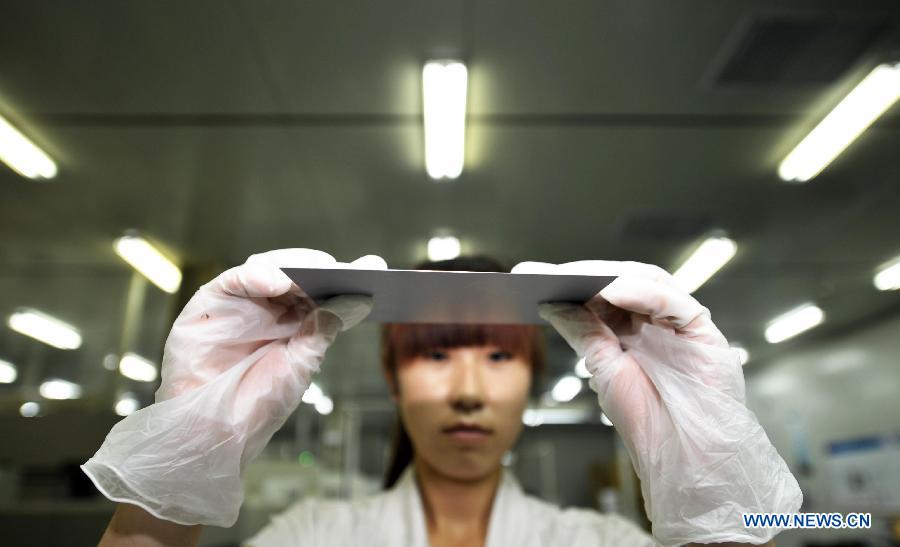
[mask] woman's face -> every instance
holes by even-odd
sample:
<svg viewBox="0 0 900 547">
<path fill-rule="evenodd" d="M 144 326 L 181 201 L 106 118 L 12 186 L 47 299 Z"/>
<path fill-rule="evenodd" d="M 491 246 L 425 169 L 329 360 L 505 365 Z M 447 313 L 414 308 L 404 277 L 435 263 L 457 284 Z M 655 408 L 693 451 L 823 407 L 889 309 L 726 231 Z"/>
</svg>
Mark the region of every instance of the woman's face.
<svg viewBox="0 0 900 547">
<path fill-rule="evenodd" d="M 443 475 L 460 480 L 470 480 L 484 477 L 497 469 L 505 452 L 511 448 L 522 430 L 522 417 L 531 383 L 531 371 L 528 361 L 493 346 L 468 346 L 448 349 L 436 349 L 400 364 L 397 369 L 397 392 L 394 396 L 417 457 Z"/>
</svg>

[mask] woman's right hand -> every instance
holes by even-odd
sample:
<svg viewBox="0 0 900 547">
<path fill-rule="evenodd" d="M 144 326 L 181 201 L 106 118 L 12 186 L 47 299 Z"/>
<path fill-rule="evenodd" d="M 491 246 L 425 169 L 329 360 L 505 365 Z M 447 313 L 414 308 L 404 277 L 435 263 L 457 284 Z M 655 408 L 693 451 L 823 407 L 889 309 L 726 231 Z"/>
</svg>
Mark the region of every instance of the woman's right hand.
<svg viewBox="0 0 900 547">
<path fill-rule="evenodd" d="M 251 256 L 245 264 L 228 270 L 198 290 L 175 321 L 166 344 L 156 403 L 122 420 L 111 431 L 98 452 L 82 467 L 107 498 L 140 506 L 157 517 L 182 524 L 210 524 L 229 527 L 235 521 L 243 496 L 240 473 L 246 464 L 257 455 L 298 405 L 336 334 L 357 324 L 371 311 L 371 298 L 357 295 L 337 296 L 317 306 L 279 268 L 296 267 L 386 269 L 382 258 L 370 254 L 348 265 L 337 262 L 325 252 L 306 249 L 286 249 Z"/>
</svg>

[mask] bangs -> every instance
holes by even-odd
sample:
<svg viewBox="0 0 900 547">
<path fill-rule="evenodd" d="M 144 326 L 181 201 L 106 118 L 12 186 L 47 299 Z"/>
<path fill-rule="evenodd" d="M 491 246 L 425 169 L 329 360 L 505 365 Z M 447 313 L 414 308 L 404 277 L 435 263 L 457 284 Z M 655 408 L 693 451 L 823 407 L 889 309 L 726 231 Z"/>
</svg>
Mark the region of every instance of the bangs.
<svg viewBox="0 0 900 547">
<path fill-rule="evenodd" d="M 438 324 L 385 324 L 382 331 L 383 365 L 391 372 L 398 364 L 436 349 L 448 349 L 467 346 L 493 346 L 529 361 L 534 372 L 539 372 L 543 367 L 543 343 L 542 332 L 539 326 L 530 325 Z"/>
</svg>

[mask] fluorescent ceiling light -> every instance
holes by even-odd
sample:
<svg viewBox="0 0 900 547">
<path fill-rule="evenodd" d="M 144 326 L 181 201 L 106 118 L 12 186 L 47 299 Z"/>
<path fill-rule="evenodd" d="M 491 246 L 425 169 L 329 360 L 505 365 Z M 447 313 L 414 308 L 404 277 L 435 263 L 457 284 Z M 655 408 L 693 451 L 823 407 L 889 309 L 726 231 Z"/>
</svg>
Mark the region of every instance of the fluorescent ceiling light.
<svg viewBox="0 0 900 547">
<path fill-rule="evenodd" d="M 50 379 L 39 385 L 39 391 L 42 397 L 49 399 L 59 400 L 76 399 L 80 397 L 82 392 L 81 386 L 75 383 L 66 380 L 58 379 Z"/>
<path fill-rule="evenodd" d="M 807 303 L 785 313 L 769 322 L 765 330 L 765 337 L 768 342 L 773 343 L 778 343 L 793 337 L 822 323 L 824 319 L 824 312 L 817 306 L 811 303 Z"/>
<path fill-rule="evenodd" d="M 533 427 L 540 426 L 543 422 L 542 415 L 540 410 L 530 408 L 526 408 L 526 409 L 523 413 L 523 422 L 526 426 Z"/>
<path fill-rule="evenodd" d="M 314 405 L 324 396 L 324 394 L 320 387 L 314 382 L 312 382 L 304 393 L 302 397 L 302 402 L 309 404 Z"/>
<path fill-rule="evenodd" d="M 586 358 L 583 357 L 577 361 L 574 370 L 576 375 L 580 378 L 586 379 L 591 378 L 591 373 L 587 370 L 586 365 Z"/>
<path fill-rule="evenodd" d="M 740 363 L 743 366 L 748 362 L 749 358 L 749 351 L 742 346 L 738 344 L 731 344 L 731 348 L 737 351 L 739 355 Z"/>
<path fill-rule="evenodd" d="M 677 284 L 685 291 L 693 293 L 729 261 L 733 258 L 737 250 L 737 244 L 732 240 L 725 237 L 712 237 L 706 239 L 677 270 L 673 275 Z"/>
<path fill-rule="evenodd" d="M 806 136 L 780 164 L 778 172 L 782 180 L 802 182 L 808 181 L 819 173 L 831 162 L 900 97 L 900 63 L 878 65 Z"/>
<path fill-rule="evenodd" d="M 557 425 L 586 423 L 590 417 L 590 413 L 584 409 L 578 408 L 529 408 L 524 411 L 522 420 L 524 424 L 530 427 L 535 427 L 540 425 L 549 424 Z"/>
<path fill-rule="evenodd" d="M 883 291 L 900 289 L 900 257 L 899 257 L 881 266 L 878 270 L 873 280 L 874 284 L 876 288 Z"/>
<path fill-rule="evenodd" d="M 182 275 L 178 267 L 158 250 L 143 238 L 135 236 L 125 236 L 115 240 L 114 247 L 117 254 L 154 284 L 164 291 L 170 293 L 176 293 L 181 283 Z"/>
<path fill-rule="evenodd" d="M 459 256 L 461 249 L 460 242 L 458 238 L 451 236 L 446 236 L 442 237 L 434 237 L 429 240 L 427 244 L 427 253 L 430 261 L 450 260 Z"/>
<path fill-rule="evenodd" d="M 571 400 L 582 390 L 582 380 L 574 376 L 568 375 L 561 378 L 554 386 L 551 391 L 551 397 L 558 402 L 566 402 Z"/>
<path fill-rule="evenodd" d="M 334 407 L 332 399 L 324 395 L 316 401 L 314 406 L 317 412 L 323 415 L 327 415 L 331 413 Z"/>
<path fill-rule="evenodd" d="M 13 364 L 3 360 L 0 360 L 0 383 L 7 384 L 12 383 L 16 380 L 17 376 L 17 369 Z"/>
<path fill-rule="evenodd" d="M 606 426 L 612 427 L 614 425 L 605 413 L 601 412 L 600 419 L 601 423 Z"/>
<path fill-rule="evenodd" d="M 126 393 L 117 401 L 114 407 L 115 413 L 120 416 L 127 416 L 139 409 L 139 403 L 132 393 Z"/>
<path fill-rule="evenodd" d="M 78 349 L 82 343 L 82 338 L 78 329 L 71 325 L 37 310 L 26 308 L 22 308 L 9 316 L 7 323 L 10 328 L 15 331 L 60 349 Z"/>
<path fill-rule="evenodd" d="M 464 142 L 466 107 L 467 69 L 462 62 L 448 60 L 428 61 L 423 68 L 423 90 L 426 169 L 429 176 L 434 179 L 455 179 L 462 173 L 464 160 Z"/>
<path fill-rule="evenodd" d="M 0 115 L 0 159 L 16 172 L 25 177 L 36 180 L 54 178 L 57 173 L 57 167 L 54 161 L 44 152 L 23 135 Z"/>
<path fill-rule="evenodd" d="M 28 418 L 38 416 L 41 410 L 40 406 L 37 402 L 29 401 L 22 404 L 19 409 L 20 415 Z"/>
<path fill-rule="evenodd" d="M 102 364 L 103 368 L 110 371 L 114 371 L 118 368 L 119 362 L 119 357 L 114 353 L 109 353 L 102 359 Z"/>
<path fill-rule="evenodd" d="M 157 368 L 155 364 L 147 359 L 137 354 L 129 352 L 124 354 L 119 362 L 119 370 L 122 375 L 133 380 L 144 382 L 151 382 L 157 379 Z"/>
</svg>

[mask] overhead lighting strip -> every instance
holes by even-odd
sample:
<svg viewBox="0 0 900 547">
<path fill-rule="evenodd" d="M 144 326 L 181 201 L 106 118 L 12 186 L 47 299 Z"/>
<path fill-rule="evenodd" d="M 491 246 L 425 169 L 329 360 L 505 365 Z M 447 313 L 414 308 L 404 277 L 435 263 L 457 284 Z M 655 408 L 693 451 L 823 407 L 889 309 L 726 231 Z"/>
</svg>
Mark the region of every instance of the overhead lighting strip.
<svg viewBox="0 0 900 547">
<path fill-rule="evenodd" d="M 877 66 L 792 150 L 779 166 L 778 174 L 783 180 L 791 182 L 805 182 L 816 176 L 826 167 L 880 116 L 892 106 L 900 96 L 900 62 Z"/>
</svg>

